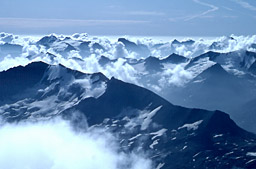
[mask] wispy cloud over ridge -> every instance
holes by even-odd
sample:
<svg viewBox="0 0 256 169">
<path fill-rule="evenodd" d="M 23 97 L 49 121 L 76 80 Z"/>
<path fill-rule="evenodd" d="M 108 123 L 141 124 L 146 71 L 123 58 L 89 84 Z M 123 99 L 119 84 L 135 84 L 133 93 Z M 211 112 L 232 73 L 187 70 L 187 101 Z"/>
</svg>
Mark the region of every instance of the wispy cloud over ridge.
<svg viewBox="0 0 256 169">
<path fill-rule="evenodd" d="M 88 26 L 107 25 L 111 25 L 109 24 L 115 25 L 134 24 L 140 24 L 149 23 L 149 21 L 143 20 L 89 20 L 69 19 L 45 19 L 27 18 L 0 18 L 0 26 L 15 26 L 24 28 L 28 27 L 29 28 L 33 28 L 52 27 L 71 26 Z"/>
<path fill-rule="evenodd" d="M 204 12 L 193 15 L 189 15 L 185 16 L 175 17 L 169 18 L 170 23 L 171 22 L 182 21 L 188 21 L 199 18 L 212 18 L 215 16 L 209 15 L 208 14 L 216 11 L 219 10 L 219 7 L 218 7 L 214 5 L 199 1 L 200 0 L 194 0 L 192 1 L 203 6 L 210 7 L 210 9 L 205 11 Z"/>
<path fill-rule="evenodd" d="M 244 8 L 249 10 L 256 11 L 256 6 L 254 6 L 247 2 L 242 0 L 232 0 Z"/>
<path fill-rule="evenodd" d="M 216 6 L 215 5 L 199 1 L 200 0 L 192 0 L 196 3 L 204 6 L 210 7 L 210 9 L 201 13 L 195 15 L 189 16 L 185 18 L 185 21 L 187 21 L 197 18 L 203 17 L 208 14 L 218 10 L 220 8 Z"/>
</svg>

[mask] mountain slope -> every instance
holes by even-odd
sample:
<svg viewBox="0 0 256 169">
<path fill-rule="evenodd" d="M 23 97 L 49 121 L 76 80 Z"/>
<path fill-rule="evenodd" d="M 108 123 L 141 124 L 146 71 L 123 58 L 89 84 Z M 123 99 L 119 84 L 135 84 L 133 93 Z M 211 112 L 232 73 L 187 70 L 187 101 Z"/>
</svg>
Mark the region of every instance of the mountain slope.
<svg viewBox="0 0 256 169">
<path fill-rule="evenodd" d="M 83 99 L 89 97 L 97 97 L 105 91 L 105 83 L 107 79 L 102 73 L 86 74 L 66 68 L 62 65 L 51 65 L 41 62 L 35 62 L 23 67 L 19 66 L 0 73 L 1 85 L 0 111 L 5 112 L 2 116 L 8 120 L 6 121 L 16 121 L 23 120 L 28 118 L 35 119 L 38 117 L 49 117 L 57 115 L 61 111 L 73 106 Z"/>
<path fill-rule="evenodd" d="M 252 88 L 246 79 L 237 77 L 227 72 L 221 65 L 217 63 L 204 71 L 197 76 L 185 86 L 182 90 L 178 90 L 174 95 L 180 95 L 181 98 L 178 104 L 183 105 L 190 107 L 195 107 L 204 108 L 212 110 L 217 109 L 224 110 L 229 112 L 233 106 L 234 103 L 238 103 L 242 104 L 247 98 L 252 97 L 250 93 L 249 94 L 247 89 Z"/>
<path fill-rule="evenodd" d="M 111 119 L 104 124 L 100 124 L 109 126 L 109 130 L 119 133 L 124 140 L 121 147 L 128 147 L 136 149 L 139 146 L 151 150 L 153 160 L 165 164 L 163 168 L 190 168 L 194 167 L 199 168 L 213 166 L 221 168 L 231 168 L 231 166 L 238 166 L 241 161 L 236 163 L 232 159 L 225 154 L 232 151 L 235 147 L 231 144 L 236 144 L 247 145 L 243 140 L 246 138 L 254 138 L 253 134 L 248 133 L 241 129 L 231 120 L 227 114 L 217 111 L 212 112 L 198 109 L 188 109 L 173 105 L 146 89 L 130 84 L 125 83 L 113 78 L 107 84 L 107 90 L 100 98 L 89 98 L 84 100 L 66 112 L 67 114 L 74 111 L 83 112 L 88 119 L 89 125 L 97 125 L 107 119 Z M 200 152 L 202 157 L 198 158 L 196 162 L 193 162 L 193 156 Z M 232 156 L 246 155 L 238 150 Z M 225 148 L 224 140 L 228 141 L 228 148 Z M 208 156 L 212 156 L 210 160 L 202 160 Z M 219 159 L 219 165 L 214 159 Z M 175 158 L 175 164 L 171 161 Z M 216 139 L 219 134 L 221 138 Z M 160 154 L 155 157 L 154 154 Z M 160 136 L 156 136 L 158 132 Z M 219 151 L 220 148 L 224 150 Z"/>
<path fill-rule="evenodd" d="M 237 126 L 230 118 L 227 114 L 219 111 L 209 111 L 198 109 L 189 109 L 174 105 L 150 91 L 141 87 L 131 84 L 123 82 L 114 78 L 109 80 L 102 73 L 91 74 L 87 74 L 69 69 L 61 65 L 49 65 L 40 62 L 38 63 L 32 63 L 24 67 L 19 67 L 11 69 L 1 73 L 0 77 L 7 79 L 5 88 L 14 86 L 18 83 L 23 84 L 16 92 L 20 96 L 15 99 L 9 99 L 7 94 L 2 99 L 3 103 L 9 100 L 8 104 L 0 104 L 0 111 L 2 119 L 7 122 L 33 120 L 31 121 L 44 120 L 57 116 L 61 116 L 72 121 L 74 125 L 80 125 L 79 118 L 74 120 L 72 115 L 79 113 L 87 118 L 88 123 L 91 128 L 95 128 L 99 127 L 114 133 L 120 141 L 120 151 L 146 152 L 158 168 L 229 168 L 236 167 L 251 168 L 255 164 L 254 157 L 247 155 L 247 152 L 255 152 L 255 135 L 247 132 Z M 19 76 L 26 78 L 26 82 L 16 77 L 17 71 Z M 214 70 L 219 72 L 220 67 L 218 66 Z M 31 94 L 26 96 L 25 91 Z"/>
</svg>

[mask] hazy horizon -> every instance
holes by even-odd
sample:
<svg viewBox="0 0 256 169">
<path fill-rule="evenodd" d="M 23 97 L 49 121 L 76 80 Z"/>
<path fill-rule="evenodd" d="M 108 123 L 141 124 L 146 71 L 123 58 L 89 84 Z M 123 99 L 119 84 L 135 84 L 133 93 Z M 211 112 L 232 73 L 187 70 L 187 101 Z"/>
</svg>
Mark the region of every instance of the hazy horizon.
<svg viewBox="0 0 256 169">
<path fill-rule="evenodd" d="M 7 34 L 11 34 L 15 36 L 18 36 L 22 38 L 28 38 L 33 39 L 37 41 L 46 36 L 54 35 L 58 37 L 62 37 L 60 36 L 67 37 L 71 37 L 76 34 L 87 34 L 89 39 L 98 38 L 105 38 L 113 42 L 119 41 L 117 40 L 120 38 L 125 38 L 135 42 L 138 40 L 146 39 L 150 40 L 150 39 L 160 43 L 161 42 L 170 42 L 174 40 L 182 41 L 191 40 L 197 41 L 201 39 L 206 40 L 211 40 L 209 41 L 216 40 L 217 40 L 221 38 L 230 37 L 239 37 L 239 36 L 231 34 L 232 35 L 224 36 L 173 36 L 169 35 L 163 36 L 157 36 L 151 35 L 153 36 L 134 35 L 96 35 L 84 33 L 64 34 L 53 33 L 45 34 L 16 34 L 5 32 L 1 32 Z M 255 35 L 248 35 L 249 37 Z M 241 35 L 241 36 L 245 37 L 242 35 Z"/>
<path fill-rule="evenodd" d="M 136 0 L 124 1 L 112 0 L 106 1 L 102 0 L 90 1 L 76 0 L 72 1 L 62 0 L 51 0 L 40 1 L 26 0 L 22 1 L 14 0 L 2 0 L 0 3 L 0 31 L 17 34 L 48 34 L 52 33 L 61 34 L 66 34 L 81 33 L 85 32 L 91 35 L 99 35 L 97 36 L 108 35 L 154 36 L 228 36 L 232 34 L 239 35 L 252 35 L 256 34 L 255 28 L 256 24 L 256 1 L 250 0 L 229 0 L 225 1 L 211 0 L 190 0 L 170 1 L 164 0 L 156 1 L 152 0 L 146 1 L 147 0 L 135 1 Z"/>
</svg>

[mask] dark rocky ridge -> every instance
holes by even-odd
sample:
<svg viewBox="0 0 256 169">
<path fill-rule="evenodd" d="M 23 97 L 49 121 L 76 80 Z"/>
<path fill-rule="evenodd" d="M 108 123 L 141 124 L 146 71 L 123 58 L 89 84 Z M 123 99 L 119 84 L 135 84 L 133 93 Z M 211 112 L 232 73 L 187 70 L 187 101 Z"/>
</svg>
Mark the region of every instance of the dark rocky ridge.
<svg viewBox="0 0 256 169">
<path fill-rule="evenodd" d="M 52 96 L 59 95 L 59 88 L 63 85 L 72 86 L 67 79 L 82 79 L 89 76 L 94 86 L 100 82 L 106 82 L 106 90 L 102 95 L 96 98 L 94 97 L 80 98 L 81 100 L 69 108 L 58 110 L 58 114 L 67 119 L 72 116 L 72 113 L 78 111 L 87 117 L 88 122 L 90 126 L 100 126 L 104 127 L 108 126 L 109 130 L 119 135 L 119 140 L 124 139 L 125 141 L 121 143 L 121 147 L 129 147 L 122 150 L 125 151 L 136 151 L 138 146 L 140 146 L 151 155 L 152 160 L 157 164 L 164 163 L 163 168 L 231 168 L 235 167 L 252 168 L 256 165 L 255 161 L 249 162 L 255 157 L 247 156 L 246 152 L 256 152 L 255 144 L 256 136 L 238 127 L 230 118 L 227 114 L 220 111 L 210 111 L 199 109 L 190 109 L 174 105 L 149 90 L 113 78 L 109 80 L 101 73 L 87 75 L 80 72 L 69 69 L 61 65 L 57 66 L 51 66 L 41 62 L 32 63 L 24 67 L 16 67 L 0 73 L 1 84 L 1 92 L 6 97 L 1 97 L 2 101 L 9 100 L 10 106 L 12 99 L 7 98 L 16 93 L 20 95 L 19 100 L 13 100 L 14 103 L 28 97 L 31 103 L 39 100 L 43 100 Z M 26 117 L 21 114 L 19 109 L 13 109 L 11 114 L 3 116 L 3 118 L 11 118 L 10 116 L 14 115 L 13 121 L 22 121 L 27 119 L 35 110 L 26 111 Z M 37 86 L 44 87 L 50 86 L 55 83 L 58 85 L 45 97 L 38 95 Z M 61 71 L 60 75 L 53 79 L 46 78 L 49 67 Z M 215 65 L 208 71 L 226 76 L 226 74 L 219 65 Z M 85 92 L 82 88 L 76 88 L 70 92 L 78 97 Z M 71 96 L 66 97 L 59 97 L 58 104 L 68 103 Z M 126 128 L 128 123 L 127 119 L 138 121 L 133 128 Z M 47 114 L 39 114 L 39 117 L 47 116 L 52 117 L 57 116 L 49 111 Z M 153 133 L 162 130 L 166 131 L 155 138 Z M 144 139 L 134 139 L 131 143 L 130 139 L 139 134 Z M 29 93 L 35 92 L 33 96 L 24 94 L 25 91 Z M 103 122 L 107 119 L 111 119 L 106 122 Z M 69 90 L 74 88 L 68 88 Z"/>
</svg>

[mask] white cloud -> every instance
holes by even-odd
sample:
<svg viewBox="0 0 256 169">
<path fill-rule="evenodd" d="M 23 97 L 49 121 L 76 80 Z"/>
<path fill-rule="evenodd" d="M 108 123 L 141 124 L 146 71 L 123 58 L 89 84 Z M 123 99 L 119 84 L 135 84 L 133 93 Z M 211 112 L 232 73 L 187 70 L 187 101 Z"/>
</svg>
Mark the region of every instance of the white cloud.
<svg viewBox="0 0 256 169">
<path fill-rule="evenodd" d="M 126 63 L 125 64 L 125 60 L 121 58 L 119 58 L 116 62 L 109 64 L 103 72 L 105 74 L 108 76 L 117 78 L 126 82 L 130 82 L 136 84 L 138 84 L 137 77 L 137 71 L 130 65 Z"/>
<path fill-rule="evenodd" d="M 177 46 L 175 49 L 175 53 L 179 54 L 179 55 L 187 57 L 191 55 L 191 51 L 187 49 L 185 45 L 180 45 L 182 46 Z"/>
<path fill-rule="evenodd" d="M 40 53 L 39 49 L 34 45 L 25 45 L 23 48 L 23 56 L 32 56 L 36 55 Z"/>
<path fill-rule="evenodd" d="M 71 36 L 75 39 L 83 40 L 87 40 L 88 36 L 88 34 L 86 33 L 75 33 Z"/>
<path fill-rule="evenodd" d="M 121 168 L 128 169 L 147 169 L 151 168 L 151 161 L 133 153 L 127 153 L 119 152 L 118 148 L 119 148 L 112 134 L 98 130 L 89 130 L 86 132 L 75 132 L 72 128 L 69 123 L 62 120 L 54 120 L 46 122 L 9 124 L 0 127 L 0 164 L 1 168 L 16 169 L 85 169 L 83 168 L 94 169 L 98 168 L 103 169 L 117 169 Z"/>
<path fill-rule="evenodd" d="M 115 47 L 115 49 L 114 54 L 115 58 L 124 58 L 128 56 L 128 52 L 125 48 L 124 44 L 122 42 L 118 42 Z"/>
<path fill-rule="evenodd" d="M 256 7 L 245 1 L 241 0 L 232 0 L 241 6 L 242 7 L 249 10 L 256 11 Z"/>
<path fill-rule="evenodd" d="M 165 70 L 163 74 L 161 75 L 161 79 L 159 81 L 159 85 L 162 87 L 167 87 L 169 84 L 177 86 L 182 86 L 192 78 L 192 73 L 184 69 L 184 67 L 180 65 L 178 65 L 173 68 L 174 69 L 169 69 Z"/>
<path fill-rule="evenodd" d="M 14 38 L 15 37 L 11 34 L 6 33 L 2 32 L 0 34 L 0 40 L 6 43 L 8 43 L 12 42 L 12 41 Z"/>
<path fill-rule="evenodd" d="M 15 57 L 17 58 L 12 57 L 9 55 L 8 55 L 4 57 L 3 60 L 0 61 L 0 66 L 1 64 L 0 71 L 2 71 L 7 70 L 14 67 L 22 65 L 23 66 L 28 65 L 26 64 L 30 63 L 30 60 L 26 58 L 20 57 Z"/>
<path fill-rule="evenodd" d="M 219 8 L 216 6 L 208 3 L 202 2 L 198 0 L 193 0 L 195 3 L 205 6 L 209 7 L 210 9 L 198 14 L 186 17 L 185 20 L 186 21 L 188 21 L 196 18 L 205 17 L 205 15 L 206 15 L 213 12 L 218 10 Z"/>
<path fill-rule="evenodd" d="M 215 16 L 207 15 L 214 12 L 220 9 L 218 8 L 220 7 L 215 6 L 215 5 L 199 1 L 200 0 L 194 0 L 192 1 L 203 6 L 205 6 L 211 8 L 207 10 L 197 14 L 185 16 L 175 17 L 169 18 L 170 23 L 171 22 L 174 22 L 182 20 L 184 21 L 188 21 L 198 18 L 212 18 Z"/>
<path fill-rule="evenodd" d="M 103 67 L 98 62 L 100 55 L 93 54 L 88 57 L 83 58 L 83 61 L 79 62 L 76 61 L 72 59 L 66 59 L 62 57 L 58 57 L 57 59 L 57 63 L 60 63 L 69 68 L 76 70 L 78 70 L 85 73 L 93 73 L 100 72 L 102 73 L 109 78 L 113 77 L 117 78 L 126 82 L 130 82 L 132 83 L 139 84 L 137 80 L 137 73 L 135 69 L 130 65 L 126 63 L 126 60 L 119 56 L 121 58 L 119 58 L 114 62 L 112 62 Z M 69 58 L 75 57 L 79 58 L 81 56 L 76 52 L 72 52 L 73 56 L 70 55 Z M 112 51 L 112 58 L 114 54 L 115 56 L 115 52 Z M 46 62 L 49 63 L 49 60 Z"/>
</svg>

